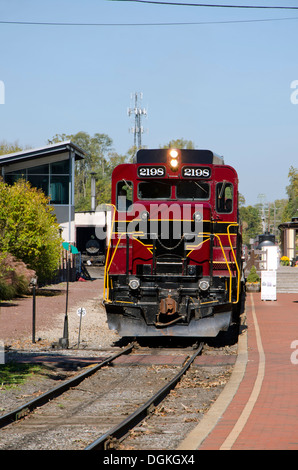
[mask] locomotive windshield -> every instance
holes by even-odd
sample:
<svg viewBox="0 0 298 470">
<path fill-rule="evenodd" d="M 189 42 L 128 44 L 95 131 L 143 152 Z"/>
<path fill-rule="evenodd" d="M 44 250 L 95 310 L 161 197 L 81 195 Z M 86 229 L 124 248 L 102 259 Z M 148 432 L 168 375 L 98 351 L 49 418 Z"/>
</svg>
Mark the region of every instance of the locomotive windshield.
<svg viewBox="0 0 298 470">
<path fill-rule="evenodd" d="M 181 181 L 177 183 L 177 190 L 176 194 L 178 199 L 196 200 L 209 199 L 209 193 L 210 187 L 208 183 L 200 181 Z"/>
<path fill-rule="evenodd" d="M 178 181 L 175 189 L 175 198 L 182 200 L 208 200 L 210 196 L 210 188 L 209 184 L 204 181 L 183 181 Z M 160 199 L 166 200 L 171 199 L 173 182 L 157 181 L 147 181 L 139 183 L 138 188 L 138 198 L 143 200 Z"/>
<path fill-rule="evenodd" d="M 138 188 L 138 195 L 139 199 L 170 199 L 171 197 L 171 183 L 167 182 L 153 181 L 155 182 L 152 181 L 148 182 L 143 182 L 139 183 Z"/>
</svg>

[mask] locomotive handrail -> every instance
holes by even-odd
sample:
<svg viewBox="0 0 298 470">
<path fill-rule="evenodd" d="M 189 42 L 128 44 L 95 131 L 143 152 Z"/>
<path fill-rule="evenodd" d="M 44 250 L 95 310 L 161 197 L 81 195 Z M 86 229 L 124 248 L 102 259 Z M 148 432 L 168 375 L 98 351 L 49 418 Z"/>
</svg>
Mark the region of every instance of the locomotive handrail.
<svg viewBox="0 0 298 470">
<path fill-rule="evenodd" d="M 219 243 L 226 263 L 229 273 L 230 280 L 229 285 L 229 302 L 231 302 L 232 294 L 232 274 L 224 251 L 220 238 L 220 236 L 216 234 L 213 235 L 219 240 Z"/>
<path fill-rule="evenodd" d="M 108 248 L 106 260 L 104 276 L 104 285 L 103 298 L 106 302 L 110 302 L 109 297 L 109 284 L 108 280 L 109 278 L 109 271 L 115 255 L 119 245 L 121 239 L 123 235 L 125 235 L 129 232 L 113 232 L 111 229 L 111 235 Z M 117 234 L 119 237 L 110 260 L 109 264 L 108 264 L 111 239 L 113 234 Z M 133 232 L 136 233 L 143 233 L 141 232 Z M 131 302 L 124 302 L 127 303 L 133 303 Z"/>
<path fill-rule="evenodd" d="M 108 273 L 113 260 L 117 250 L 119 244 L 122 237 L 125 233 L 126 232 L 120 233 L 118 241 L 111 257 L 111 258 L 110 262 L 106 271 L 106 276 L 105 278 L 107 283 L 106 290 L 106 298 L 105 295 L 105 288 L 104 291 L 104 300 L 109 301 L 109 286 L 108 277 L 109 277 Z M 107 266 L 107 263 L 106 264 Z"/>
<path fill-rule="evenodd" d="M 226 265 L 229 272 L 229 302 L 231 302 L 232 292 L 232 274 L 229 266 L 229 262 L 227 260 L 224 249 L 223 248 L 220 237 L 219 235 L 214 233 L 213 235 L 218 239 L 225 261 Z M 209 232 L 199 232 L 197 235 L 205 236 L 210 237 L 205 240 L 205 241 L 199 243 L 196 247 L 196 248 L 207 241 L 210 240 L 211 233 Z M 190 250 L 192 251 L 186 256 L 190 256 L 188 255 L 194 250 Z"/>
<path fill-rule="evenodd" d="M 108 246 L 106 259 L 104 271 L 104 282 L 103 297 L 104 301 L 106 297 L 106 292 L 107 278 L 108 274 L 107 273 L 107 268 L 109 256 L 111 242 L 112 238 L 114 222 L 115 222 L 116 206 L 113 204 L 106 204 L 113 208 L 113 216 L 111 226 L 110 235 L 108 243 Z"/>
<path fill-rule="evenodd" d="M 238 276 L 237 281 L 237 296 L 236 301 L 232 302 L 235 304 L 238 303 L 239 299 L 240 287 L 240 271 L 236 257 L 234 251 L 231 240 L 230 235 L 230 227 L 233 226 L 239 227 L 239 224 L 237 223 L 232 223 L 227 227 L 227 231 L 229 242 L 234 259 L 237 271 Z"/>
</svg>

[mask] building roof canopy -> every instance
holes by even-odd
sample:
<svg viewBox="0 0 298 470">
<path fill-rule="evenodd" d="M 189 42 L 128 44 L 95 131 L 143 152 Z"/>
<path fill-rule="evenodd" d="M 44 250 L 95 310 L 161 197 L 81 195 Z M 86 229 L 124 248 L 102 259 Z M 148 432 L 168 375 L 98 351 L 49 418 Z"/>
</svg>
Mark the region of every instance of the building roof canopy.
<svg viewBox="0 0 298 470">
<path fill-rule="evenodd" d="M 0 156 L 0 166 L 10 165 L 10 164 L 33 159 L 38 159 L 39 157 L 50 156 L 57 154 L 74 152 L 75 160 L 84 159 L 86 152 L 82 149 L 69 140 L 38 148 L 25 150 Z"/>
<path fill-rule="evenodd" d="M 293 217 L 291 221 L 292 222 L 287 222 L 283 223 L 278 226 L 279 230 L 290 229 L 298 229 L 298 217 Z"/>
</svg>

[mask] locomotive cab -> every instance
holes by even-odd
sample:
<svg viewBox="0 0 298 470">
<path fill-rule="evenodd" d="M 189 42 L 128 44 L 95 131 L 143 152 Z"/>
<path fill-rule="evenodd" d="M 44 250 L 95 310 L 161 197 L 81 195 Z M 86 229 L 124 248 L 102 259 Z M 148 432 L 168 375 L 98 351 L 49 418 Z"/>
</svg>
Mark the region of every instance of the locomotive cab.
<svg viewBox="0 0 298 470">
<path fill-rule="evenodd" d="M 241 238 L 237 216 L 237 175 L 234 168 L 224 165 L 222 158 L 209 151 L 201 150 L 158 149 L 154 150 L 142 150 L 138 152 L 134 163 L 118 165 L 113 172 L 112 183 L 113 224 L 106 258 L 104 300 L 109 327 L 118 331 L 121 336 L 184 336 L 201 337 L 216 336 L 219 331 L 229 329 L 233 310 L 240 302 L 241 276 Z"/>
</svg>

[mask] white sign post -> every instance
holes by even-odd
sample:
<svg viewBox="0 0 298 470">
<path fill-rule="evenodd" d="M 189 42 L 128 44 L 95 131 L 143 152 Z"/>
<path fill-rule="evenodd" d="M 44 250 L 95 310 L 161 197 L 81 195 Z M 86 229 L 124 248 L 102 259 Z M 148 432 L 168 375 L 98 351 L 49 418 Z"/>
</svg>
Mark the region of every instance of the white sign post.
<svg viewBox="0 0 298 470">
<path fill-rule="evenodd" d="M 78 346 L 77 346 L 79 349 L 80 337 L 81 329 L 82 317 L 86 315 L 86 311 L 85 308 L 81 308 L 83 307 L 79 308 L 78 307 L 77 313 L 80 318 L 79 329 L 78 342 Z"/>
</svg>

